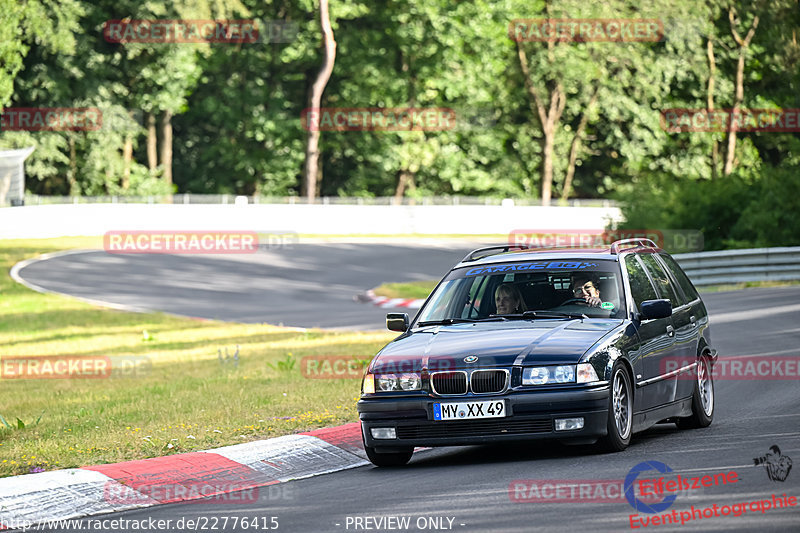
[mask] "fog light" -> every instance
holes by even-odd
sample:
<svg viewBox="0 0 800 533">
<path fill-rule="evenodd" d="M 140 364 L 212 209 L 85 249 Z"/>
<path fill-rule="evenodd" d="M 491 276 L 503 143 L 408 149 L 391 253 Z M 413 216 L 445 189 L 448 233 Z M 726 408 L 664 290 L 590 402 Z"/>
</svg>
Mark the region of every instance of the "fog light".
<svg viewBox="0 0 800 533">
<path fill-rule="evenodd" d="M 396 430 L 392 427 L 387 428 L 371 428 L 371 432 L 372 438 L 377 439 L 396 439 Z M 581 421 L 582 424 L 582 418 Z"/>
<path fill-rule="evenodd" d="M 584 417 L 577 417 L 573 418 L 557 419 L 555 421 L 555 427 L 556 431 L 575 430 L 584 428 Z"/>
</svg>

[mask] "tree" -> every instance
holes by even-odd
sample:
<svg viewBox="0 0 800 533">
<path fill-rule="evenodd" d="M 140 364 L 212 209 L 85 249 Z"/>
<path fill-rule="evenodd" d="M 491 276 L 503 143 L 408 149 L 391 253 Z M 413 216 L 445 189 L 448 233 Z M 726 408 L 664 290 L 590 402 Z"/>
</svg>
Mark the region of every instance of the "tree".
<svg viewBox="0 0 800 533">
<path fill-rule="evenodd" d="M 75 34 L 79 29 L 78 21 L 84 10 L 77 0 L 0 0 L 0 108 L 7 106 L 13 91 L 14 79 L 23 67 L 23 61 L 32 43 L 35 42 L 52 53 L 70 54 L 74 53 L 75 43 Z"/>
<path fill-rule="evenodd" d="M 321 105 L 322 94 L 334 68 L 336 52 L 336 44 L 331 26 L 328 4 L 328 0 L 320 0 L 320 25 L 322 30 L 324 51 L 323 64 L 310 90 L 309 105 L 310 110 L 318 110 Z M 318 149 L 320 133 L 319 128 L 309 128 L 306 150 L 306 161 L 303 174 L 303 183 L 305 184 L 306 194 L 309 203 L 313 203 L 316 194 L 317 180 L 319 169 L 319 153 Z"/>
<path fill-rule="evenodd" d="M 736 74 L 735 90 L 736 90 L 733 108 L 731 112 L 732 116 L 737 116 L 744 97 L 744 77 L 745 55 L 759 23 L 759 17 L 755 16 L 749 29 L 744 39 L 739 35 L 737 28 L 739 21 L 737 20 L 735 8 L 730 7 L 728 11 L 728 15 L 731 33 L 738 47 L 738 56 Z M 729 128 L 725 163 L 723 174 L 727 176 L 732 172 L 734 164 L 737 129 L 735 128 Z"/>
</svg>

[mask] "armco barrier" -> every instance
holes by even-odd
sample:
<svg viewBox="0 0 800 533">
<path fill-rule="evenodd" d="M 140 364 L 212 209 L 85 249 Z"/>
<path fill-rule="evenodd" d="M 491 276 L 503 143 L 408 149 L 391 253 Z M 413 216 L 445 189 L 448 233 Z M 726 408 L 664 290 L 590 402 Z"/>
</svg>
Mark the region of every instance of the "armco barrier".
<svg viewBox="0 0 800 533">
<path fill-rule="evenodd" d="M 753 281 L 775 281 L 800 280 L 800 247 L 778 247 L 772 248 L 745 249 L 678 254 L 673 255 L 694 284 L 698 286 Z"/>
</svg>

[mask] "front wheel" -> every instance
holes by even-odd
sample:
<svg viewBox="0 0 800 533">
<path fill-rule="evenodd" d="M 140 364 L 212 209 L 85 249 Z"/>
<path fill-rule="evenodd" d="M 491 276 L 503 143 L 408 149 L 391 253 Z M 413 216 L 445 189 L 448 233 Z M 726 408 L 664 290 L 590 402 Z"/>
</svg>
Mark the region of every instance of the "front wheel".
<svg viewBox="0 0 800 533">
<path fill-rule="evenodd" d="M 397 452 L 391 452 L 385 453 L 376 451 L 375 447 L 364 446 L 368 458 L 375 466 L 382 467 L 403 466 L 409 461 L 413 453 L 413 448 L 409 448 L 405 450 Z"/>
<path fill-rule="evenodd" d="M 607 426 L 607 435 L 599 440 L 602 450 L 612 452 L 618 452 L 627 448 L 630 442 L 632 433 L 633 403 L 633 397 L 630 377 L 624 365 L 618 362 L 614 366 L 612 372 L 611 387 L 609 395 L 609 402 Z"/>
<path fill-rule="evenodd" d="M 681 429 L 692 429 L 706 427 L 710 425 L 713 419 L 714 409 L 714 388 L 711 364 L 710 359 L 706 356 L 702 356 L 697 360 L 696 377 L 692 399 L 692 415 L 684 418 L 679 418 L 676 422 L 677 427 Z"/>
</svg>

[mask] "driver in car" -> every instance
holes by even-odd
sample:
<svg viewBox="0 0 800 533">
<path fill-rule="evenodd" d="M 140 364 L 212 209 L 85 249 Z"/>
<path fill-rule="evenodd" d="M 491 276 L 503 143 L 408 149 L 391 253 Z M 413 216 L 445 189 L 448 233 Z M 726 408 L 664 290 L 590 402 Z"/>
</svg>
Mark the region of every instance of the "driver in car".
<svg viewBox="0 0 800 533">
<path fill-rule="evenodd" d="M 600 307 L 602 301 L 600 297 L 600 292 L 598 286 L 598 282 L 595 276 L 587 273 L 573 275 L 572 282 L 572 287 L 574 298 L 583 298 L 589 307 Z"/>
<path fill-rule="evenodd" d="M 497 287 L 495 294 L 496 315 L 515 314 L 519 314 L 526 311 L 527 307 L 518 289 L 513 284 L 505 283 Z"/>
</svg>

